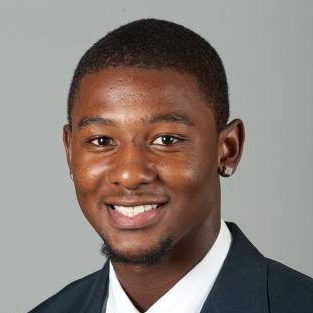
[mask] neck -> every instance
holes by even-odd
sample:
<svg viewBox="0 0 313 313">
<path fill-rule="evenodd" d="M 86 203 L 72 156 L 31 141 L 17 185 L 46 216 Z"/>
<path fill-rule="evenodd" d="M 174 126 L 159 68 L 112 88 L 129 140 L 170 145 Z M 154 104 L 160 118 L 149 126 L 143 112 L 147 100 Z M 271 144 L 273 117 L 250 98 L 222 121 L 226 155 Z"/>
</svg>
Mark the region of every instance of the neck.
<svg viewBox="0 0 313 313">
<path fill-rule="evenodd" d="M 215 222 L 205 226 L 203 233 L 191 234 L 185 239 L 174 245 L 170 253 L 166 257 L 156 264 L 152 265 L 134 265 L 119 263 L 112 263 L 119 281 L 124 290 L 141 313 L 148 309 L 169 290 L 197 264 L 201 261 L 211 248 L 217 238 L 220 228 L 220 216 Z"/>
</svg>

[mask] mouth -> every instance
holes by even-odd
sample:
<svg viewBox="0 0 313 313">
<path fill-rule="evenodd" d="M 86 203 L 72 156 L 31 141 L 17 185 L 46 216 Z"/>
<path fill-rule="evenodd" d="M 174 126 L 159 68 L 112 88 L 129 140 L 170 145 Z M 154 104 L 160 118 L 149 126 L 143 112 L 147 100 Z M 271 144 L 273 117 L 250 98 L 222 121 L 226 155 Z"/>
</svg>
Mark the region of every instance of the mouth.
<svg viewBox="0 0 313 313">
<path fill-rule="evenodd" d="M 136 229 L 148 227 L 153 225 L 159 221 L 163 214 L 163 210 L 167 203 L 166 202 L 160 203 L 150 202 L 152 203 L 143 203 L 137 204 L 133 203 L 117 204 L 108 204 L 109 210 L 109 214 L 113 223 L 117 228 L 126 229 Z"/>
<path fill-rule="evenodd" d="M 148 203 L 146 204 L 137 205 L 129 206 L 118 205 L 110 204 L 109 207 L 113 210 L 115 210 L 121 214 L 128 217 L 132 217 L 136 216 L 145 212 L 149 212 L 150 211 L 158 208 L 162 206 L 162 204 L 154 203 Z"/>
</svg>

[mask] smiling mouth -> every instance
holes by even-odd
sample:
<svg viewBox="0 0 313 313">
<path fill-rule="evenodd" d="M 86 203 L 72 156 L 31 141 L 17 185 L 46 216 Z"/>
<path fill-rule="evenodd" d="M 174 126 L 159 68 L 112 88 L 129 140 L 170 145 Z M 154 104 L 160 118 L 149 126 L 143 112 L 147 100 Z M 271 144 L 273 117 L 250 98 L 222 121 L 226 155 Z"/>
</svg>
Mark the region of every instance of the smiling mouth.
<svg viewBox="0 0 313 313">
<path fill-rule="evenodd" d="M 159 208 L 165 204 L 165 203 L 152 203 L 148 204 L 144 204 L 131 206 L 129 205 L 125 206 L 119 205 L 109 204 L 110 209 L 117 211 L 117 212 L 126 217 L 134 217 L 140 214 L 154 210 L 158 209 Z"/>
</svg>

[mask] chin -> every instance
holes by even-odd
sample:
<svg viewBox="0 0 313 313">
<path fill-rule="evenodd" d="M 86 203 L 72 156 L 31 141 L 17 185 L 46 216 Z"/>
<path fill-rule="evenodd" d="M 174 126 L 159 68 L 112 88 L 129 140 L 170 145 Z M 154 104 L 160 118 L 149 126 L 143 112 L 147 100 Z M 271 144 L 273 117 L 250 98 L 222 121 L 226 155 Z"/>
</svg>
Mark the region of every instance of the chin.
<svg viewBox="0 0 313 313">
<path fill-rule="evenodd" d="M 133 265 L 143 265 L 150 266 L 155 264 L 159 262 L 166 257 L 169 253 L 173 244 L 173 239 L 169 236 L 160 240 L 156 245 L 144 248 L 143 246 L 133 245 L 134 246 L 125 245 L 117 247 L 105 240 L 103 240 L 103 245 L 101 250 L 103 255 L 107 257 L 111 262 L 115 263 L 119 263 Z"/>
</svg>

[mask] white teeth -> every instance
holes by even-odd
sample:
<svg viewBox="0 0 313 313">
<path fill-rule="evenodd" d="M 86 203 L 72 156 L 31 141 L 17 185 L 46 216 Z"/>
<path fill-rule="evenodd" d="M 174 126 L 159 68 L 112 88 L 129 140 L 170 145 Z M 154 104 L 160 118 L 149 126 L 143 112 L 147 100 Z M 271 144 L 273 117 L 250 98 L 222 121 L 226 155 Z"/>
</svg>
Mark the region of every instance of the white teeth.
<svg viewBox="0 0 313 313">
<path fill-rule="evenodd" d="M 145 210 L 145 206 L 135 206 L 137 207 L 133 207 L 134 213 L 134 215 L 136 215 L 140 213 L 143 213 Z"/>
<path fill-rule="evenodd" d="M 157 208 L 158 205 L 156 204 L 146 204 L 148 205 L 143 205 L 131 207 L 119 206 L 114 205 L 114 209 L 118 211 L 120 213 L 126 216 L 131 217 L 135 216 L 141 213 Z"/>
</svg>

